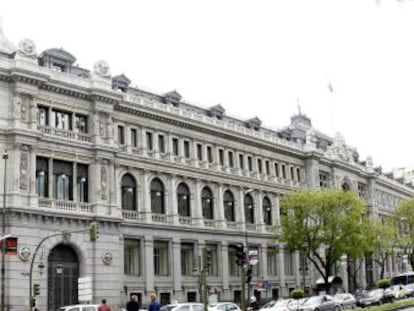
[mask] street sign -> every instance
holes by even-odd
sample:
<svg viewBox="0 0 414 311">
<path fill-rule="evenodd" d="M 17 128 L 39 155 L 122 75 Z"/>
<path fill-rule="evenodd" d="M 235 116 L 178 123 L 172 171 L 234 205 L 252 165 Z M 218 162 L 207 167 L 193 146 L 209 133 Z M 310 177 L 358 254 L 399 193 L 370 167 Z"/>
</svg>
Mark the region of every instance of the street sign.
<svg viewBox="0 0 414 311">
<path fill-rule="evenodd" d="M 92 279 L 89 275 L 88 277 L 84 277 L 78 278 L 78 300 L 81 302 L 87 302 L 92 301 Z"/>
<path fill-rule="evenodd" d="M 249 250 L 248 252 L 248 256 L 249 264 L 252 265 L 256 265 L 258 263 L 259 259 L 258 254 L 258 250 Z"/>
</svg>

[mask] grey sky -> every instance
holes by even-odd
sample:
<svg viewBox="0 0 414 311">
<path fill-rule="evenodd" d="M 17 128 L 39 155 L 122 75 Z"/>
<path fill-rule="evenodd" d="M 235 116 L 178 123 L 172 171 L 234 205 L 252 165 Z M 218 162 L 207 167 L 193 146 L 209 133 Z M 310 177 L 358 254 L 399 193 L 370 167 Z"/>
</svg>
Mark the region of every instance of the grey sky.
<svg viewBox="0 0 414 311">
<path fill-rule="evenodd" d="M 23 38 L 32 38 L 35 42 L 39 52 L 47 48 L 62 47 L 76 57 L 80 66 L 91 69 L 95 60 L 104 59 L 110 64 L 113 75 L 124 73 L 138 86 L 161 93 L 175 89 L 189 102 L 205 107 L 220 103 L 229 115 L 245 119 L 258 116 L 265 126 L 277 129 L 289 124 L 291 116 L 297 112 L 297 98 L 303 111 L 312 119 L 314 127 L 330 135 L 337 131 L 341 132 L 348 144 L 357 148 L 363 160 L 369 153 L 373 158 L 375 166 L 382 165 L 385 170 L 414 163 L 411 133 L 414 98 L 414 5 L 412 1 L 383 0 L 378 6 L 375 0 L 250 0 L 219 0 L 199 1 L 195 0 L 99 1 L 28 1 L 1 1 L 0 14 L 3 19 L 3 31 L 7 38 L 16 44 Z M 328 80 L 334 89 L 333 94 L 327 89 Z"/>
</svg>

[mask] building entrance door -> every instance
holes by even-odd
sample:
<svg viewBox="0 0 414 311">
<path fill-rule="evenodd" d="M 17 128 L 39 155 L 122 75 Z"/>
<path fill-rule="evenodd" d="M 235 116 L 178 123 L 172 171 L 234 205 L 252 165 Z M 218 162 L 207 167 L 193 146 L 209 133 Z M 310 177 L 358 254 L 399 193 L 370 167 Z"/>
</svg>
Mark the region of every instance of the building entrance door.
<svg viewBox="0 0 414 311">
<path fill-rule="evenodd" d="M 70 246 L 60 244 L 51 250 L 48 259 L 48 310 L 56 310 L 61 307 L 78 303 L 78 288 L 79 266 L 78 256 Z"/>
</svg>

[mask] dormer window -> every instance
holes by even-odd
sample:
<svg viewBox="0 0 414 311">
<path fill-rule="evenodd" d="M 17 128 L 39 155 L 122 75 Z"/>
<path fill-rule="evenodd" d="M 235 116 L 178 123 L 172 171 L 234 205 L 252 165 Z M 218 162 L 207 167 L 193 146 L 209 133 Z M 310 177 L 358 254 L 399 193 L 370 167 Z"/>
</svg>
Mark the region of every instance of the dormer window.
<svg viewBox="0 0 414 311">
<path fill-rule="evenodd" d="M 53 48 L 43 51 L 39 56 L 39 65 L 45 67 L 51 68 L 51 69 L 59 72 L 63 72 L 72 73 L 72 67 L 76 59 L 73 55 L 62 49 Z"/>
<path fill-rule="evenodd" d="M 126 92 L 131 82 L 131 80 L 127 78 L 124 74 L 120 74 L 122 75 L 114 76 L 112 79 L 112 88 L 115 90 L 117 90 L 125 93 Z"/>
<path fill-rule="evenodd" d="M 257 117 L 250 119 L 246 121 L 246 125 L 247 127 L 255 130 L 258 131 L 260 130 L 261 124 L 262 123 L 260 119 Z"/>
<path fill-rule="evenodd" d="M 225 109 L 219 104 L 218 105 L 211 107 L 209 113 L 211 117 L 214 117 L 220 120 L 223 119 L 224 113 L 225 113 Z"/>
</svg>

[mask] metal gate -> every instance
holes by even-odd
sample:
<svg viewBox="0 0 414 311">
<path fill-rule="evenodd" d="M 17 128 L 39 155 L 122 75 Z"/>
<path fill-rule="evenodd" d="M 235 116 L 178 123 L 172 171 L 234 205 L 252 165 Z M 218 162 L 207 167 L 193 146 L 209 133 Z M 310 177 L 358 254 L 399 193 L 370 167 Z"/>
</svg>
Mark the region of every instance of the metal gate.
<svg viewBox="0 0 414 311">
<path fill-rule="evenodd" d="M 78 303 L 78 288 L 79 266 L 78 258 L 74 250 L 69 246 L 61 244 L 52 249 L 48 258 L 48 311 L 54 311 L 63 306 L 70 305 Z"/>
</svg>

